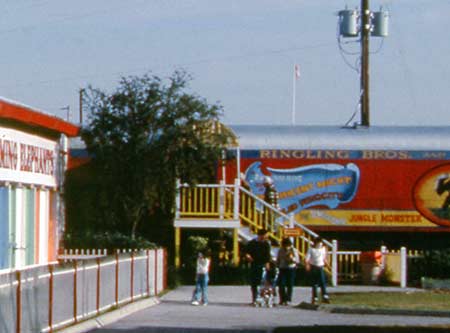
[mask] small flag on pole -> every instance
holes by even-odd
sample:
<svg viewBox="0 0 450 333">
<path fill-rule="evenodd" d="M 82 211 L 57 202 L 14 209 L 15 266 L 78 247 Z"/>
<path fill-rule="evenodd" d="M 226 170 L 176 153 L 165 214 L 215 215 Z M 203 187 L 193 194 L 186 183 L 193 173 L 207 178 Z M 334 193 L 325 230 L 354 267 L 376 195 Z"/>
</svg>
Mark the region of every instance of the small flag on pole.
<svg viewBox="0 0 450 333">
<path fill-rule="evenodd" d="M 295 64 L 294 69 L 295 74 L 295 78 L 298 79 L 300 78 L 300 66 L 297 64 Z"/>
</svg>

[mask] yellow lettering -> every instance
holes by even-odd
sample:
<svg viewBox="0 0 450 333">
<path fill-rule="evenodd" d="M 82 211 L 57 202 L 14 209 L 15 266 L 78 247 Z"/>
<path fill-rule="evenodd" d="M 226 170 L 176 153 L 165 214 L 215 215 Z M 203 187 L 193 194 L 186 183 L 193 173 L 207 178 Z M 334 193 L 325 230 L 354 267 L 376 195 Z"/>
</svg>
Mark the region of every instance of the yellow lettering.
<svg viewBox="0 0 450 333">
<path fill-rule="evenodd" d="M 302 151 L 296 150 L 292 152 L 292 156 L 297 159 L 300 159 L 304 157 L 304 155 Z"/>
<path fill-rule="evenodd" d="M 261 150 L 260 153 L 260 158 L 271 158 L 272 156 L 271 157 L 271 152 L 267 150 Z"/>
<path fill-rule="evenodd" d="M 290 151 L 284 150 L 282 150 L 281 149 L 279 158 L 290 158 L 291 156 Z"/>
</svg>

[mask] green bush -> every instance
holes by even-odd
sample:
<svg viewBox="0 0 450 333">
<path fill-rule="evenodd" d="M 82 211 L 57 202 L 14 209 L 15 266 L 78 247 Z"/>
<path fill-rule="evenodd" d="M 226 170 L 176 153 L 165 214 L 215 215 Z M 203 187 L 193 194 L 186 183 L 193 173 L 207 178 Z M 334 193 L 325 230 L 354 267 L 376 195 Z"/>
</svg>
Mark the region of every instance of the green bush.
<svg viewBox="0 0 450 333">
<path fill-rule="evenodd" d="M 418 283 L 421 277 L 437 278 L 440 279 L 450 278 L 450 248 L 446 249 L 432 250 L 425 250 L 422 257 L 410 259 L 408 263 L 409 268 L 408 270 L 409 278 L 412 283 Z"/>
<path fill-rule="evenodd" d="M 109 232 L 97 233 L 87 232 L 81 235 L 66 233 L 64 241 L 65 248 L 74 249 L 106 249 L 110 253 L 114 252 L 117 249 L 150 249 L 157 248 L 157 245 L 141 237 L 131 238 L 130 236 L 122 234 L 118 232 Z"/>
</svg>

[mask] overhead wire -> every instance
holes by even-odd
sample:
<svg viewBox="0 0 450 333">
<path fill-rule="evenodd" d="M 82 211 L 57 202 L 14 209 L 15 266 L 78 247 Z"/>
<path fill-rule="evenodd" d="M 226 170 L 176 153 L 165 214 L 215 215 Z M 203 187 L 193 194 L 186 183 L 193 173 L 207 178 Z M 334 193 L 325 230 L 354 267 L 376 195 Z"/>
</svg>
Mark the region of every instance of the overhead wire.
<svg viewBox="0 0 450 333">
<path fill-rule="evenodd" d="M 318 48 L 327 47 L 335 44 L 327 43 L 319 43 L 321 44 L 299 47 L 294 47 L 285 49 L 273 50 L 262 52 L 254 52 L 242 55 L 232 55 L 223 57 L 207 58 L 194 61 L 175 64 L 167 64 L 163 66 L 157 66 L 153 65 L 152 69 L 163 67 L 168 67 L 179 68 L 188 67 L 193 65 L 217 63 L 218 62 L 227 62 L 235 60 L 258 57 L 262 57 L 270 55 L 275 55 Z M 124 74 L 123 70 L 106 74 L 97 74 L 99 73 L 69 76 L 57 79 L 18 83 L 13 85 L 14 87 L 27 86 L 32 86 L 36 84 L 48 84 L 66 82 L 81 79 L 97 78 L 103 76 L 113 77 L 114 76 L 123 76 Z M 126 72 L 129 73 L 146 71 L 147 72 L 151 70 L 148 65 L 147 67 L 138 67 L 127 69 Z M 11 88 L 11 85 L 7 86 Z"/>
</svg>

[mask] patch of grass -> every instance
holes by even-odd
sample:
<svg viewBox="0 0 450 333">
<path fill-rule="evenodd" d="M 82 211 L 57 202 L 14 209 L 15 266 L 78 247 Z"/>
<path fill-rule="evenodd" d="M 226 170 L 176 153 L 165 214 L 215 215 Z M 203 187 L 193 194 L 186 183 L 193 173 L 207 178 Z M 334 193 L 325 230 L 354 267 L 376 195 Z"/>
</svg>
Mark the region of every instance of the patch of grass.
<svg viewBox="0 0 450 333">
<path fill-rule="evenodd" d="M 430 291 L 418 292 L 382 292 L 360 293 L 336 293 L 331 295 L 331 303 L 334 305 L 351 306 L 363 308 L 382 309 L 394 309 L 417 310 L 429 310 L 450 311 L 450 292 Z"/>
</svg>

